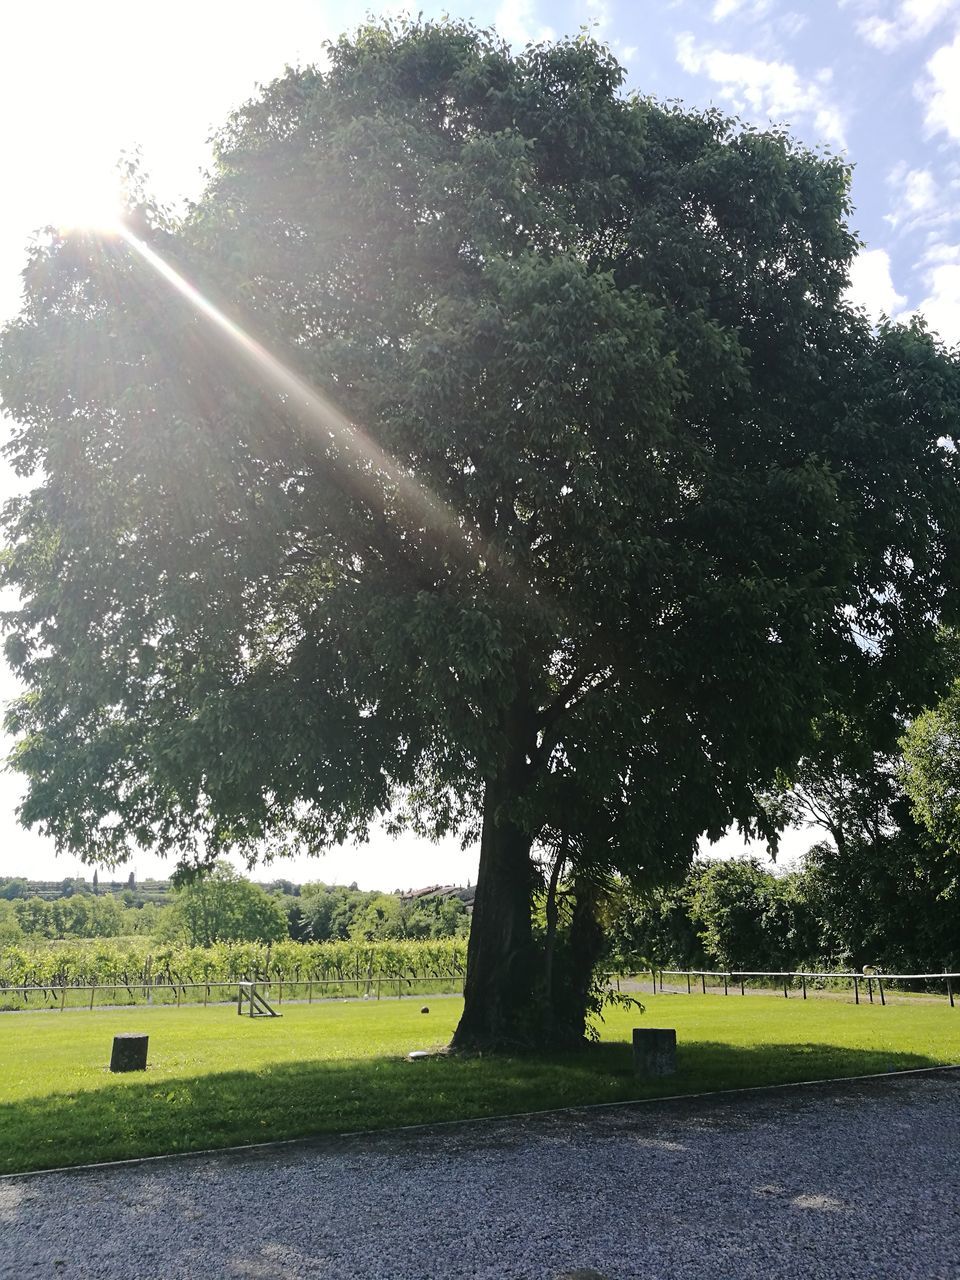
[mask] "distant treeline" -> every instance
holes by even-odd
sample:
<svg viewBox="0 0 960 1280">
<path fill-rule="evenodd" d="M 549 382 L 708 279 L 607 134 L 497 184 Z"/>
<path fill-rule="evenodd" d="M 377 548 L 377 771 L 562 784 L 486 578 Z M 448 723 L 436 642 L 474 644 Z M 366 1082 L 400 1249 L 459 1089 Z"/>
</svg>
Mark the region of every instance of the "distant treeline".
<svg viewBox="0 0 960 1280">
<path fill-rule="evenodd" d="M 160 942 L 210 947 L 215 942 L 346 941 L 364 942 L 464 937 L 468 932 L 473 890 L 450 887 L 416 895 L 391 894 L 317 882 L 300 885 L 282 879 L 264 887 L 241 876 L 223 862 L 207 877 L 179 888 L 159 880 L 137 886 L 132 878 L 116 892 L 77 879 L 61 882 L 69 891 L 52 898 L 30 891 L 37 883 L 14 877 L 0 880 L 0 943 L 28 939 L 49 941 L 142 936 Z"/>
<path fill-rule="evenodd" d="M 641 895 L 624 888 L 610 899 L 607 923 L 611 963 L 626 971 L 654 965 L 665 968 L 739 970 L 859 969 L 872 964 L 888 972 L 960 971 L 960 914 L 951 868 L 942 862 L 908 858 L 902 845 L 892 841 L 871 846 L 815 844 L 796 870 L 774 874 L 753 857 L 726 861 L 697 860 L 681 886 Z"/>
<path fill-rule="evenodd" d="M 125 880 L 100 881 L 96 871 L 91 880 L 81 877 L 65 877 L 60 880 L 33 880 L 23 877 L 0 877 L 0 900 L 14 900 L 33 897 L 51 901 L 76 895 L 107 896 L 119 897 L 127 905 L 140 906 L 150 903 L 165 905 L 173 899 L 173 888 L 169 879 L 151 879 L 137 881 L 132 871 Z"/>
</svg>

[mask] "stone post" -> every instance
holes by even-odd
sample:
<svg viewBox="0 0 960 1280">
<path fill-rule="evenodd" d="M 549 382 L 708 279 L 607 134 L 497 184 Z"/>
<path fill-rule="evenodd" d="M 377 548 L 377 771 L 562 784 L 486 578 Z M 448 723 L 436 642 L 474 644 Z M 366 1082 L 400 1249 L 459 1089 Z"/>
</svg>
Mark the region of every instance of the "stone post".
<svg viewBox="0 0 960 1280">
<path fill-rule="evenodd" d="M 634 1070 L 639 1076 L 658 1077 L 674 1074 L 676 1070 L 676 1029 L 634 1028 L 633 1033 Z"/>
<path fill-rule="evenodd" d="M 148 1035 L 138 1033 L 122 1033 L 114 1037 L 110 1066 L 110 1072 L 120 1072 L 145 1070 L 147 1066 L 147 1057 Z"/>
</svg>

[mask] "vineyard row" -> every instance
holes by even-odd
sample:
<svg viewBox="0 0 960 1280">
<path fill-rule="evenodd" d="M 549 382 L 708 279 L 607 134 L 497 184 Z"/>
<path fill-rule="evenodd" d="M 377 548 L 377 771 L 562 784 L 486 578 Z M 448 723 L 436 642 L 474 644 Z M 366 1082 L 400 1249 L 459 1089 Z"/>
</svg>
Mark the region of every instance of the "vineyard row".
<svg viewBox="0 0 960 1280">
<path fill-rule="evenodd" d="M 464 973 L 467 949 L 463 939 L 361 943 L 349 942 L 300 943 L 288 941 L 268 945 L 253 943 L 218 943 L 208 948 L 178 945 L 157 946 L 148 939 L 133 938 L 33 945 L 8 944 L 0 947 L 0 987 L 74 987 L 116 984 L 133 987 L 165 987 L 245 980 L 299 982 L 336 980 L 351 981 L 400 978 L 418 980 Z"/>
</svg>

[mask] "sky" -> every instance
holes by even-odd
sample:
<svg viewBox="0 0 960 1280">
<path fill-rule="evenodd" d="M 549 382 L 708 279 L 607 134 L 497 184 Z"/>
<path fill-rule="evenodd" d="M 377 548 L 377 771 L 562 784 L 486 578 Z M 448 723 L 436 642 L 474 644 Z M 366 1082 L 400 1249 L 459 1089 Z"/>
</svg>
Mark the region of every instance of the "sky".
<svg viewBox="0 0 960 1280">
<path fill-rule="evenodd" d="M 455 16 L 494 26 L 515 47 L 588 29 L 612 49 L 626 70 L 625 88 L 698 107 L 715 105 L 753 125 L 784 124 L 803 142 L 843 155 L 854 163 L 854 225 L 864 244 L 852 271 L 851 296 L 875 318 L 920 313 L 949 343 L 960 341 L 960 0 L 612 0 L 418 0 L 411 8 L 427 17 Z M 230 112 L 288 67 L 323 62 L 323 41 L 362 24 L 369 12 L 395 15 L 404 9 L 374 0 L 168 0 L 162 7 L 103 0 L 4 0 L 0 8 L 0 117 L 4 122 L 0 219 L 0 323 L 16 314 L 27 243 L 37 228 L 93 219 L 113 198 L 117 162 L 138 152 L 152 192 L 169 205 L 199 195 L 209 157 L 209 138 Z M 476 880 L 477 851 L 375 834 L 366 846 L 277 863 L 272 874 L 390 888 Z M 14 815 L 21 784 L 10 774 L 0 775 L 0 872 L 48 879 L 85 873 L 76 858 L 56 857 L 50 843 L 18 826 Z M 140 877 L 166 874 L 160 860 L 140 855 L 127 866 Z M 780 857 L 790 859 L 812 842 L 811 832 L 788 833 Z M 11 674 L 0 668 L 0 701 L 17 693 Z M 14 476 L 0 462 L 0 499 L 14 491 Z M 724 855 L 744 848 L 733 835 L 713 848 Z"/>
</svg>

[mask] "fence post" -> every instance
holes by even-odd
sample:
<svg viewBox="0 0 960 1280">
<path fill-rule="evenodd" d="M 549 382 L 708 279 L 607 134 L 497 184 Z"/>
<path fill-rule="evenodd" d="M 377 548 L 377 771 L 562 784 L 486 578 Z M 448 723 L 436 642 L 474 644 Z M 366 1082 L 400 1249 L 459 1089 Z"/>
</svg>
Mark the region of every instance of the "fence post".
<svg viewBox="0 0 960 1280">
<path fill-rule="evenodd" d="M 691 994 L 691 976 L 689 971 L 686 976 L 687 980 L 688 994 Z"/>
<path fill-rule="evenodd" d="M 854 979 L 854 984 L 855 1002 L 857 1005 L 860 1003 L 859 996 L 859 979 L 855 974 Z"/>
<path fill-rule="evenodd" d="M 176 1004 L 178 1008 L 180 1008 L 181 1002 L 182 987 L 178 984 L 176 988 Z"/>
<path fill-rule="evenodd" d="M 783 977 L 783 983 L 784 999 L 788 998 L 788 975 L 784 974 Z"/>
<path fill-rule="evenodd" d="M 705 974 L 701 973 L 702 994 L 706 996 L 706 989 Z"/>
<path fill-rule="evenodd" d="M 60 1010 L 62 1012 L 64 1008 L 66 989 L 66 985 L 64 984 L 61 989 Z"/>
<path fill-rule="evenodd" d="M 652 987 L 652 993 L 656 995 L 657 989 L 657 984 L 656 973 L 655 969 L 651 969 Z"/>
<path fill-rule="evenodd" d="M 312 1003 L 313 984 L 312 980 L 308 982 L 308 1004 Z"/>
<path fill-rule="evenodd" d="M 948 998 L 949 998 L 950 1007 L 955 1007 L 954 997 L 951 979 L 947 978 L 946 982 Z"/>
<path fill-rule="evenodd" d="M 382 977 L 378 972 L 377 981 L 377 993 L 376 997 L 378 1001 L 381 999 L 381 991 Z"/>
<path fill-rule="evenodd" d="M 402 999 L 402 977 L 398 977 L 398 999 Z"/>
<path fill-rule="evenodd" d="M 728 994 L 728 974 L 724 973 L 723 977 L 724 987 L 724 995 L 727 996 Z"/>
<path fill-rule="evenodd" d="M 882 980 L 879 976 L 877 980 L 878 989 L 880 997 L 881 1005 L 885 1007 L 885 1001 L 882 983 Z"/>
<path fill-rule="evenodd" d="M 807 991 L 805 974 L 801 974 L 802 990 L 802 997 L 805 1001 L 807 998 Z"/>
<path fill-rule="evenodd" d="M 745 996 L 745 978 L 742 973 L 740 976 L 740 982 L 741 996 Z"/>
<path fill-rule="evenodd" d="M 206 984 L 204 990 L 204 1007 L 207 1007 L 209 997 L 210 989 L 209 984 Z"/>
<path fill-rule="evenodd" d="M 90 1010 L 92 1011 L 94 1004 L 94 996 L 96 989 L 96 983 L 91 985 Z"/>
<path fill-rule="evenodd" d="M 869 998 L 871 1005 L 873 1002 L 873 980 L 869 976 L 867 980 L 868 984 L 868 990 Z"/>
</svg>

